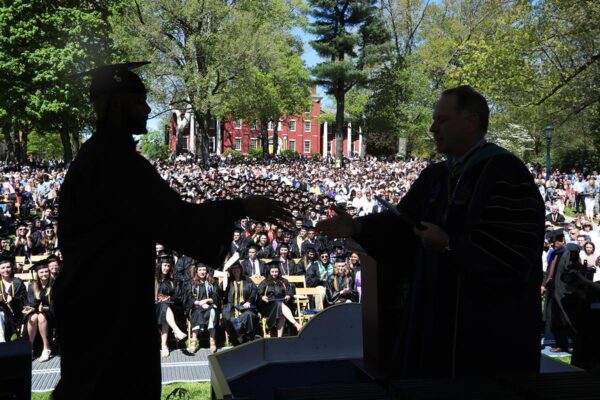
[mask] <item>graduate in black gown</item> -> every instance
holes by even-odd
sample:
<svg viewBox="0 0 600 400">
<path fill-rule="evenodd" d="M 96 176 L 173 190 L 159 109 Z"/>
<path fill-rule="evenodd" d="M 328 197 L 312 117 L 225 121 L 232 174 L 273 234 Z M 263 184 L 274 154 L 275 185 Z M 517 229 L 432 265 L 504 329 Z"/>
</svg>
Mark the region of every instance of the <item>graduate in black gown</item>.
<svg viewBox="0 0 600 400">
<path fill-rule="evenodd" d="M 237 345 L 253 339 L 258 335 L 259 319 L 257 313 L 257 305 L 258 293 L 256 285 L 250 279 L 246 277 L 243 269 L 239 263 L 235 263 L 226 272 L 228 273 L 223 280 L 221 288 L 223 292 L 221 296 L 223 303 L 223 321 L 226 329 L 233 344 Z"/>
<path fill-rule="evenodd" d="M 294 318 L 293 314 L 295 289 L 286 279 L 282 277 L 278 261 L 272 261 L 268 266 L 268 277 L 260 283 L 258 287 L 259 303 L 259 310 L 263 318 L 265 318 L 268 331 L 275 329 L 277 330 L 277 336 L 282 338 L 286 320 L 296 328 L 300 333 L 302 326 Z"/>
<path fill-rule="evenodd" d="M 304 271 L 300 265 L 295 263 L 291 256 L 289 249 L 289 245 L 285 243 L 281 243 L 278 247 L 277 251 L 278 255 L 277 260 L 279 263 L 279 265 L 282 276 L 287 276 L 291 275 L 296 276 L 304 275 Z"/>
<path fill-rule="evenodd" d="M 27 301 L 27 291 L 25 285 L 21 279 L 14 277 L 14 270 L 11 258 L 4 257 L 0 259 L 0 342 L 9 341 L 20 325 L 23 317 L 22 311 Z"/>
<path fill-rule="evenodd" d="M 243 199 L 226 201 L 208 201 L 198 205 L 185 202 L 160 175 L 152 164 L 137 152 L 133 135 L 147 133 L 146 124 L 150 109 L 146 101 L 146 89 L 142 81 L 131 69 L 145 63 L 129 63 L 101 67 L 89 73 L 92 77 L 90 97 L 97 115 L 97 125 L 94 133 L 83 145 L 71 164 L 61 188 L 60 197 L 58 238 L 63 259 L 63 268 L 54 286 L 56 323 L 61 352 L 61 378 L 53 393 L 54 400 L 73 399 L 105 399 L 113 397 L 117 387 L 121 398 L 159 399 L 161 391 L 160 336 L 156 327 L 154 269 L 157 243 L 211 265 L 220 265 L 224 260 L 235 222 L 245 216 L 264 221 L 281 222 L 291 216 L 280 202 L 252 196 Z M 87 329 L 83 335 L 81 317 L 89 314 L 93 309 L 94 325 L 101 327 L 111 325 L 136 330 L 135 343 L 124 336 L 122 329 Z M 120 283 L 107 287 L 106 280 L 98 278 L 98 271 L 105 270 L 108 257 Z M 107 193 L 113 194 L 111 207 L 107 207 Z M 107 307 L 107 302 L 119 302 L 114 307 Z M 127 307 L 121 304 L 122 299 L 127 299 Z M 212 229 L 197 229 L 208 225 Z"/>
<path fill-rule="evenodd" d="M 157 325 L 161 335 L 161 355 L 164 359 L 169 356 L 169 351 L 167 343 L 169 328 L 171 328 L 177 341 L 185 339 L 187 335 L 178 327 L 175 318 L 175 308 L 181 301 L 181 292 L 179 288 L 176 284 L 173 277 L 173 258 L 164 256 L 159 258 L 156 267 L 155 296 L 155 308 Z"/>
<path fill-rule="evenodd" d="M 26 330 L 27 336 L 32 346 L 32 348 L 38 332 L 43 344 L 43 349 L 39 359 L 40 363 L 46 361 L 50 358 L 51 350 L 50 345 L 51 333 L 54 326 L 53 297 L 53 283 L 46 259 L 36 263 L 33 267 L 36 272 L 35 278 L 28 288 L 26 305 L 23 309 L 26 321 Z"/>
<path fill-rule="evenodd" d="M 396 353 L 389 359 L 390 371 L 393 375 L 427 377 L 479 376 L 500 373 L 535 373 L 539 371 L 541 306 L 540 289 L 542 274 L 541 258 L 544 240 L 544 203 L 528 169 L 520 160 L 505 149 L 485 141 L 490 111 L 485 98 L 467 85 L 444 91 L 435 108 L 431 130 L 438 151 L 448 157 L 446 161 L 432 164 L 423 171 L 396 208 L 401 212 L 422 223 L 421 227 L 388 211 L 355 219 L 340 209 L 336 209 L 337 216 L 318 224 L 318 229 L 331 238 L 352 236 L 382 266 L 383 284 L 409 282 L 409 291 L 402 321 L 397 328 L 400 333 Z M 400 245 L 410 251 L 400 259 L 394 250 Z"/>
<path fill-rule="evenodd" d="M 206 265 L 197 262 L 192 268 L 192 280 L 185 286 L 184 293 L 186 312 L 190 319 L 192 336 L 189 341 L 188 352 L 195 353 L 198 348 L 198 335 L 203 332 L 208 331 L 210 339 L 210 349 L 211 353 L 215 353 L 217 349 L 215 337 L 219 314 L 219 291 Z"/>
<path fill-rule="evenodd" d="M 358 302 L 358 293 L 356 289 L 354 277 L 342 258 L 338 258 L 334 266 L 334 274 L 329 277 L 326 283 L 326 300 L 328 306 L 338 304 L 349 302 Z"/>
</svg>

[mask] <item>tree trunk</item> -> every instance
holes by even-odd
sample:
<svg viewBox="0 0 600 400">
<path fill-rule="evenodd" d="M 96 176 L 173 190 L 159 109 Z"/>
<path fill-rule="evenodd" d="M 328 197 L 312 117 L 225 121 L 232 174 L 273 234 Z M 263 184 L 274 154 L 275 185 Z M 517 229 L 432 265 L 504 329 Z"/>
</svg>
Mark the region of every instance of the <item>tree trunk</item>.
<svg viewBox="0 0 600 400">
<path fill-rule="evenodd" d="M 194 111 L 195 115 L 195 122 L 197 126 L 196 143 L 196 155 L 204 168 L 207 168 L 209 164 L 208 139 L 208 132 L 209 122 L 211 115 L 210 111 L 204 112 L 206 113 L 201 113 Z"/>
<path fill-rule="evenodd" d="M 261 124 L 260 133 L 262 152 L 262 157 L 265 158 L 269 156 L 268 145 L 268 125 L 269 119 L 266 117 L 261 116 L 261 120 L 260 118 Z M 276 125 L 275 127 L 274 125 L 274 132 L 277 128 Z"/>
<path fill-rule="evenodd" d="M 65 163 L 69 163 L 73 160 L 73 155 L 70 138 L 69 126 L 67 122 L 63 119 L 60 129 L 60 137 L 63 147 L 63 159 Z"/>
<path fill-rule="evenodd" d="M 278 124 L 277 122 L 273 131 L 273 156 L 275 156 L 277 155 L 278 147 Z"/>
<path fill-rule="evenodd" d="M 78 130 L 76 129 L 71 129 L 71 141 L 72 155 L 74 159 L 77 155 L 79 151 L 80 147 L 80 134 Z"/>
<path fill-rule="evenodd" d="M 12 130 L 10 126 L 6 125 L 5 124 L 2 128 L 4 139 L 6 143 L 7 149 L 7 153 L 5 161 L 14 161 L 15 159 L 15 148 L 13 138 L 11 132 Z"/>
<path fill-rule="evenodd" d="M 343 149 L 344 127 L 344 120 L 345 98 L 345 93 L 341 90 L 338 89 L 338 92 L 336 96 L 337 103 L 336 114 L 336 160 L 340 160 L 339 166 L 341 166 L 341 161 L 343 157 Z"/>
</svg>

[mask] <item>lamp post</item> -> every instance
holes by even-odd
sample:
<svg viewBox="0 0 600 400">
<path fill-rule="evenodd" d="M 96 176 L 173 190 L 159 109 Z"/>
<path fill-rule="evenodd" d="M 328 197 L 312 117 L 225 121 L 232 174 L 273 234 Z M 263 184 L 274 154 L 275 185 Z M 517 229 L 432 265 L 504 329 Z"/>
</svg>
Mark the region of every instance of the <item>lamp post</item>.
<svg viewBox="0 0 600 400">
<path fill-rule="evenodd" d="M 544 129 L 545 136 L 547 141 L 546 167 L 546 181 L 548 181 L 550 177 L 551 160 L 550 155 L 550 150 L 552 137 L 554 132 L 554 128 L 552 124 L 550 122 Z"/>
</svg>

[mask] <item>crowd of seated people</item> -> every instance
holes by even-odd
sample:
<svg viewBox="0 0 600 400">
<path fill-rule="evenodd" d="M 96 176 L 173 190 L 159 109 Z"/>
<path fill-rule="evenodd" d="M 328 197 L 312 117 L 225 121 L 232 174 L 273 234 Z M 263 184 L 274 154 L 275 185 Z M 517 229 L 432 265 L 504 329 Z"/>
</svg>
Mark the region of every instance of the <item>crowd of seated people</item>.
<svg viewBox="0 0 600 400">
<path fill-rule="evenodd" d="M 360 301 L 362 292 L 360 252 L 344 240 L 328 240 L 315 230 L 316 223 L 328 217 L 331 205 L 338 205 L 357 216 L 384 211 L 383 205 L 376 201 L 375 194 L 397 204 L 428 163 L 424 161 L 383 161 L 372 159 L 350 161 L 342 169 L 334 169 L 327 163 L 314 160 L 277 160 L 261 161 L 222 157 L 213 159 L 208 170 L 183 159 L 155 163 L 160 174 L 185 201 L 194 203 L 256 195 L 271 197 L 288 204 L 295 218 L 293 225 L 286 227 L 243 218 L 232 228 L 232 238 L 227 257 L 239 256 L 240 260 L 230 265 L 204 265 L 183 254 L 178 254 L 157 246 L 156 275 L 156 308 L 157 328 L 161 333 L 161 355 L 168 356 L 171 343 L 187 340 L 187 351 L 197 352 L 202 335 L 208 335 L 210 351 L 217 351 L 217 332 L 226 331 L 230 342 L 235 345 L 263 335 L 263 329 L 273 336 L 296 333 L 301 330 L 294 293 L 298 285 L 289 277 L 302 277 L 307 288 L 315 289 L 315 294 L 310 296 L 308 307 L 318 311 L 335 304 Z M 59 191 L 66 171 L 61 163 L 40 163 L 23 166 L 0 163 L 0 342 L 20 338 L 38 343 L 36 352 L 43 362 L 55 351 L 53 347 L 52 284 L 60 272 L 60 244 L 57 239 Z M 531 166 L 530 170 L 547 204 L 547 222 L 549 229 L 563 228 L 566 242 L 576 243 L 581 248 L 581 260 L 594 270 L 593 281 L 600 281 L 600 258 L 597 251 L 600 234 L 598 230 L 598 202 L 600 190 L 597 172 L 587 171 L 566 173 L 554 172 L 547 181 L 544 170 L 538 166 Z M 580 213 L 569 222 L 565 222 L 564 209 L 570 205 Z"/>
</svg>

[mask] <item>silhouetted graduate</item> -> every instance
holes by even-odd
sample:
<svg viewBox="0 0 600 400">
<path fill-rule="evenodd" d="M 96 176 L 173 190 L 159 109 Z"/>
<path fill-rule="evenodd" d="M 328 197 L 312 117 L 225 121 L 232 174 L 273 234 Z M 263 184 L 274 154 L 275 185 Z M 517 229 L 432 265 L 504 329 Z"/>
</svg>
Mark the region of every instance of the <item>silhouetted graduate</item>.
<svg viewBox="0 0 600 400">
<path fill-rule="evenodd" d="M 55 311 L 61 351 L 61 379 L 53 394 L 54 399 L 93 399 L 124 398 L 159 399 L 161 391 L 159 340 L 154 311 L 154 274 L 155 244 L 159 243 L 213 266 L 219 266 L 224 260 L 234 221 L 246 215 L 259 220 L 282 221 L 290 216 L 279 202 L 257 197 L 195 205 L 183 202 L 160 176 L 151 164 L 138 153 L 132 135 L 146 133 L 146 122 L 150 109 L 146 102 L 146 90 L 140 78 L 130 70 L 147 63 L 128 63 L 102 67 L 86 73 L 92 77 L 90 96 L 98 117 L 96 132 L 84 144 L 69 170 L 61 189 L 59 238 L 65 263 L 55 286 Z"/>
</svg>

